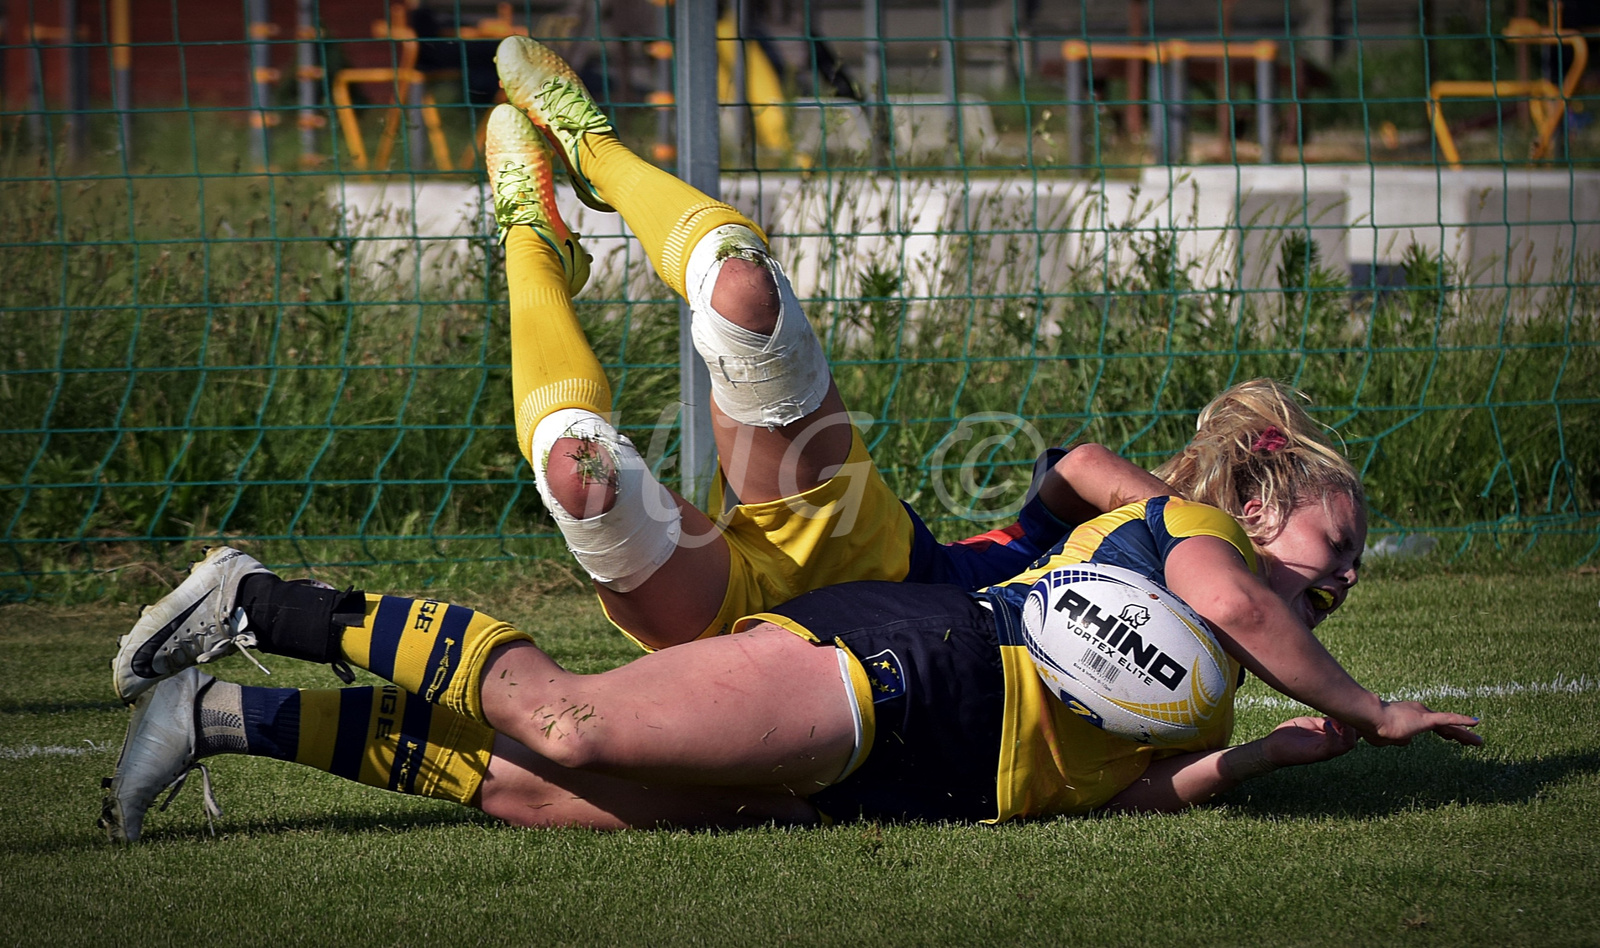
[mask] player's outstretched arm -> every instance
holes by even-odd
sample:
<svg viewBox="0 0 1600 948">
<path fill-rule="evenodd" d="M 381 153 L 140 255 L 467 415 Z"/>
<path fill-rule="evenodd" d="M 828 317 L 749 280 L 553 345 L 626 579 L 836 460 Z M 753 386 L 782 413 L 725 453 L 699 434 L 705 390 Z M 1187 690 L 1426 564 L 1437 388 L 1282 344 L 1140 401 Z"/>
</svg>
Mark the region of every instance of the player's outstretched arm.
<svg viewBox="0 0 1600 948">
<path fill-rule="evenodd" d="M 1306 624 L 1263 580 L 1251 573 L 1233 547 L 1219 538 L 1198 535 L 1178 544 L 1168 556 L 1166 574 L 1170 589 L 1210 622 L 1225 651 L 1276 690 L 1351 725 L 1369 742 L 1379 745 L 1403 745 L 1419 734 L 1432 731 L 1447 739 L 1469 745 L 1482 744 L 1481 737 L 1469 730 L 1478 720 L 1466 715 L 1432 711 L 1414 702 L 1386 702 L 1359 684 L 1324 647 Z"/>
<path fill-rule="evenodd" d="M 1332 718 L 1300 717 L 1284 722 L 1262 739 L 1218 751 L 1180 754 L 1152 762 L 1142 777 L 1111 800 L 1104 809 L 1115 811 L 1146 812 L 1173 812 L 1203 804 L 1244 782 L 1285 767 L 1315 763 L 1335 758 L 1354 748 L 1360 738 L 1354 729 Z"/>
<path fill-rule="evenodd" d="M 1357 728 L 1363 734 L 1375 732 L 1383 716 L 1381 699 L 1360 685 L 1325 648 L 1304 622 L 1267 583 L 1250 571 L 1236 549 L 1224 540 L 1209 536 L 1195 536 L 1181 542 L 1167 555 L 1166 574 L 1169 588 L 1210 623 L 1224 651 L 1274 689 Z"/>
<path fill-rule="evenodd" d="M 1170 494 L 1171 490 L 1163 481 L 1102 445 L 1095 443 L 1085 443 L 1075 447 L 1059 460 L 1040 483 L 1039 496 L 1051 513 L 1064 523 L 1075 526 L 1101 514 L 1137 501 Z"/>
</svg>

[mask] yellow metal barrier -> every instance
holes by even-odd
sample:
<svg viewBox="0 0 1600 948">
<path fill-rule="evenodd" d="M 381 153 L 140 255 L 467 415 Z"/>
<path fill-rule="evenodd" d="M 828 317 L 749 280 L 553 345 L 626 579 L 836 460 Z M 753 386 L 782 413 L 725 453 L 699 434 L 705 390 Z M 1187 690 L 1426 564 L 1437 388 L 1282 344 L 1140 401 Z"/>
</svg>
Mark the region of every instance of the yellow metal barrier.
<svg viewBox="0 0 1600 948">
<path fill-rule="evenodd" d="M 1572 62 L 1559 88 L 1550 80 L 1438 81 L 1430 86 L 1429 115 L 1441 153 L 1452 168 L 1459 170 L 1462 166 L 1459 153 L 1442 112 L 1442 101 L 1447 98 L 1525 98 L 1529 100 L 1529 116 L 1534 122 L 1536 135 L 1530 158 L 1536 161 L 1547 158 L 1571 98 L 1587 66 L 1588 52 L 1587 42 L 1581 34 L 1560 27 L 1559 4 L 1552 4 L 1552 22 L 1549 27 L 1525 17 L 1511 18 L 1502 34 L 1509 43 L 1535 45 L 1566 45 L 1572 47 Z"/>
<path fill-rule="evenodd" d="M 374 24 L 374 35 L 398 41 L 400 47 L 398 61 L 394 67 L 354 68 L 336 71 L 330 89 L 344 138 L 357 168 L 367 171 L 369 162 L 362 133 L 350 96 L 351 84 L 380 83 L 391 85 L 395 96 L 395 104 L 385 112 L 385 122 L 376 157 L 377 167 L 387 168 L 402 121 L 402 111 L 414 96 L 417 100 L 437 168 L 444 171 L 452 170 L 452 164 L 435 101 L 427 87 L 425 74 L 415 67 L 420 49 L 416 36 L 407 23 L 405 4 L 392 5 L 390 21 Z"/>
</svg>

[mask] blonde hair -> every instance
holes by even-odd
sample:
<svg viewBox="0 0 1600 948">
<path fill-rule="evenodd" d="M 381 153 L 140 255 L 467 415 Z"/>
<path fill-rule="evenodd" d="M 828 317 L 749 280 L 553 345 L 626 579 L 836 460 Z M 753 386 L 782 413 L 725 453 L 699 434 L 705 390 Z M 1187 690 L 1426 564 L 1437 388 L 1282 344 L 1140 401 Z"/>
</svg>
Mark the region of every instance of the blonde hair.
<svg viewBox="0 0 1600 948">
<path fill-rule="evenodd" d="M 1356 470 L 1300 405 L 1310 400 L 1301 392 L 1265 377 L 1239 383 L 1215 398 L 1200 412 L 1195 436 L 1184 449 L 1153 472 L 1186 498 L 1215 506 L 1242 521 L 1244 504 L 1253 499 L 1261 501 L 1265 516 L 1253 524 L 1243 524 L 1254 542 L 1260 543 L 1297 508 L 1338 495 L 1348 496 L 1360 506 L 1365 504 L 1364 491 Z"/>
</svg>

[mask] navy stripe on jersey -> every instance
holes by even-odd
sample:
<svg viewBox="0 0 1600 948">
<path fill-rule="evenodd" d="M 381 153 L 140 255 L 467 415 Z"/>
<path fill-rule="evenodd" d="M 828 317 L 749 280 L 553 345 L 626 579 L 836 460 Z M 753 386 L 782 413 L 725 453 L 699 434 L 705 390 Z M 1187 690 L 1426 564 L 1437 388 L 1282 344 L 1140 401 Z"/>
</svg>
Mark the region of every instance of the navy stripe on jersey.
<svg viewBox="0 0 1600 948">
<path fill-rule="evenodd" d="M 1165 510 L 1171 498 L 1163 496 L 1149 499 L 1146 503 L 1146 520 L 1150 526 L 1153 538 L 1158 548 L 1163 561 L 1167 552 L 1176 541 L 1167 528 L 1165 518 Z"/>
<path fill-rule="evenodd" d="M 404 793 L 414 793 L 415 780 L 423 764 L 433 711 L 432 706 L 422 700 L 404 700 L 413 696 L 403 696 L 404 702 L 396 748 L 387 786 L 389 790 Z"/>
<path fill-rule="evenodd" d="M 429 658 L 421 693 L 423 700 L 429 702 L 437 702 L 440 696 L 448 691 L 461 661 L 462 646 L 467 626 L 475 616 L 474 610 L 450 604 L 436 632 L 435 642 Z"/>
<path fill-rule="evenodd" d="M 243 725 L 248 752 L 253 756 L 262 756 L 291 761 L 296 760 L 300 730 L 300 692 L 296 689 L 245 687 L 241 691 Z"/>
<path fill-rule="evenodd" d="M 381 600 L 374 619 L 369 652 L 368 669 L 381 678 L 392 680 L 398 647 L 406 627 L 413 600 L 404 598 L 385 596 Z"/>
<path fill-rule="evenodd" d="M 1164 557 L 1174 542 L 1164 525 L 1164 514 L 1167 498 L 1161 497 L 1147 500 L 1144 518 L 1122 524 L 1105 537 L 1091 555 L 1090 562 L 1127 568 L 1164 584 Z"/>
<path fill-rule="evenodd" d="M 359 781 L 361 765 L 366 745 L 368 724 L 370 719 L 375 688 L 370 687 L 341 689 L 337 732 L 329 772 L 352 781 Z"/>
</svg>

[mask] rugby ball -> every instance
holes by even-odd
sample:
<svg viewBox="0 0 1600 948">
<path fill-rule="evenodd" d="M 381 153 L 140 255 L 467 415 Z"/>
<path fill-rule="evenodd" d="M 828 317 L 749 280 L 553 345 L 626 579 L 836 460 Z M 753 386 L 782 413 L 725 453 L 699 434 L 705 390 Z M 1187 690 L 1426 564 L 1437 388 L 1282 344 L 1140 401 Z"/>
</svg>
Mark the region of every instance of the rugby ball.
<svg viewBox="0 0 1600 948">
<path fill-rule="evenodd" d="M 1053 694 L 1082 719 L 1110 733 L 1145 745 L 1170 746 L 1191 740 L 1220 709 L 1227 690 L 1227 658 L 1203 619 L 1164 587 L 1134 571 L 1107 565 L 1081 564 L 1052 571 L 1034 583 L 1024 603 L 1022 621 L 1027 648 L 1040 677 Z"/>
</svg>

